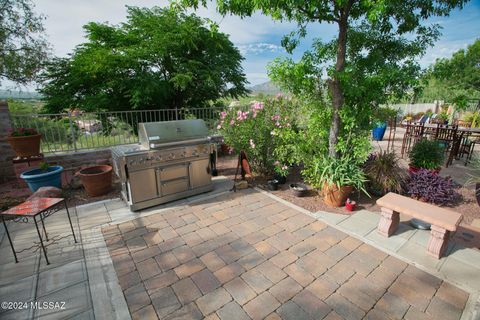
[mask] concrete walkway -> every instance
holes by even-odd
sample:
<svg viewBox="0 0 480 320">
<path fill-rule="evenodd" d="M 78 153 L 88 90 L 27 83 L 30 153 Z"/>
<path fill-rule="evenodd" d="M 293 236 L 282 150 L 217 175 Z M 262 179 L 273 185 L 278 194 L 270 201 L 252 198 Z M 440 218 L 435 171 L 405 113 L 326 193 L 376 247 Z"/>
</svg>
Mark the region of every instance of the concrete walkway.
<svg viewBox="0 0 480 320">
<path fill-rule="evenodd" d="M 0 310 L 0 319 L 29 319 L 33 318 L 114 319 L 146 318 L 205 317 L 212 319 L 256 318 L 355 319 L 367 318 L 418 319 L 421 315 L 427 319 L 476 319 L 480 272 L 476 252 L 452 246 L 447 257 L 437 261 L 429 260 L 425 251 L 427 233 L 403 227 L 397 236 L 386 239 L 377 237 L 374 231 L 378 219 L 376 214 L 362 211 L 350 216 L 308 212 L 267 193 L 251 190 L 234 193 L 226 192 L 232 183 L 220 177 L 215 180 L 216 192 L 133 213 L 119 199 L 75 208 L 75 229 L 82 243 L 75 245 L 71 237 L 66 237 L 51 245 L 48 252 L 51 265 L 47 266 L 39 252 L 25 252 L 20 255 L 20 262 L 15 264 L 6 238 L 0 243 L 0 301 L 27 301 L 65 302 L 65 309 L 46 309 Z M 29 247 L 36 238 L 31 225 L 12 224 L 15 246 Z M 46 227 L 50 235 L 68 236 L 66 213 L 59 212 L 47 219 Z"/>
</svg>

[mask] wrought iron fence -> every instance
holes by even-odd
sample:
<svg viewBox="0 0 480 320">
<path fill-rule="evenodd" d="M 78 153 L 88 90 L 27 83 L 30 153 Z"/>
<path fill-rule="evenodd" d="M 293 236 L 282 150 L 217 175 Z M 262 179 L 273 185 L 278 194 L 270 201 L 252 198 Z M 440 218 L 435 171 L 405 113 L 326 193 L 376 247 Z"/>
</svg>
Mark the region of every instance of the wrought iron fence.
<svg viewBox="0 0 480 320">
<path fill-rule="evenodd" d="M 137 127 L 140 122 L 152 122 L 188 119 L 203 119 L 211 131 L 215 130 L 215 126 L 222 108 L 195 108 L 191 109 L 174 109 L 104 112 L 75 112 L 52 114 L 25 114 L 11 113 L 12 127 L 17 128 L 33 128 L 42 134 L 41 151 L 45 154 L 70 152 L 72 151 L 96 149 L 110 146 L 134 143 L 138 143 Z"/>
</svg>

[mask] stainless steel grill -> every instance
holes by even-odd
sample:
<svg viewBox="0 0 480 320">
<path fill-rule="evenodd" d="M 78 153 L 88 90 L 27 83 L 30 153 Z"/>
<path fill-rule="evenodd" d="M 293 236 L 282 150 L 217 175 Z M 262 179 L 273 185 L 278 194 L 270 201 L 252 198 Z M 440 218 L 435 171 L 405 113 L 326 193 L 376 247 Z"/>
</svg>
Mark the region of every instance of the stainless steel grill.
<svg viewBox="0 0 480 320">
<path fill-rule="evenodd" d="M 208 130 L 203 120 L 180 120 L 159 122 L 139 123 L 139 144 L 135 144 L 112 147 L 112 155 L 114 170 L 119 177 L 122 185 L 122 197 L 129 205 L 132 210 L 137 210 L 212 190 L 211 171 L 210 163 L 211 155 L 214 151 L 214 138 L 208 136 Z"/>
</svg>

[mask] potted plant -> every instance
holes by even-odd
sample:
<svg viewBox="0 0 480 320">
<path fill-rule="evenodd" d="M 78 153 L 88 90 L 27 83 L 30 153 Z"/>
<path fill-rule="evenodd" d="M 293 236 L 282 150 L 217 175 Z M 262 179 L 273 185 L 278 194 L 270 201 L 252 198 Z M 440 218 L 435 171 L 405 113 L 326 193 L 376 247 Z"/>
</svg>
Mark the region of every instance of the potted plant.
<svg viewBox="0 0 480 320">
<path fill-rule="evenodd" d="M 110 191 L 112 182 L 112 167 L 109 165 L 98 165 L 94 166 L 87 167 L 77 172 L 76 175 L 79 176 L 82 183 L 88 195 L 93 196 L 99 196 L 105 194 Z"/>
<path fill-rule="evenodd" d="M 386 130 L 388 121 L 397 117 L 397 111 L 394 109 L 386 107 L 382 108 L 378 108 L 374 114 L 373 121 L 374 126 L 372 130 L 372 136 L 375 141 L 382 141 Z"/>
<path fill-rule="evenodd" d="M 322 192 L 326 204 L 332 207 L 338 207 L 343 206 L 346 200 L 354 189 L 363 191 L 368 194 L 364 187 L 366 181 L 367 181 L 366 177 L 357 162 L 347 156 L 345 156 L 338 158 L 325 158 L 321 161 L 319 169 L 320 173 L 319 182 L 323 185 Z"/>
<path fill-rule="evenodd" d="M 480 114 L 477 110 L 477 112 L 466 112 L 458 122 L 458 125 L 464 127 L 470 127 L 474 128 L 478 126 L 480 123 Z"/>
<path fill-rule="evenodd" d="M 26 157 L 35 156 L 40 154 L 40 145 L 41 135 L 35 129 L 31 128 L 16 128 L 10 130 L 9 136 L 7 138 L 8 141 L 18 157 Z"/>
<path fill-rule="evenodd" d="M 406 170 L 400 167 L 398 163 L 399 159 L 394 152 L 389 152 L 381 151 L 376 153 L 370 154 L 363 167 L 363 170 L 369 181 L 367 185 L 369 190 L 376 195 L 380 196 L 390 192 L 403 193 L 405 183 L 408 177 Z"/>
<path fill-rule="evenodd" d="M 430 170 L 437 173 L 441 171 L 441 166 L 444 160 L 444 148 L 438 141 L 432 140 L 422 139 L 415 144 L 412 149 L 409 155 L 410 160 L 409 169 L 410 172 L 415 172 L 422 168 Z"/>
<path fill-rule="evenodd" d="M 448 122 L 448 114 L 445 112 L 441 112 L 435 116 L 436 117 L 432 119 L 432 123 L 441 124 L 447 124 Z"/>
<path fill-rule="evenodd" d="M 20 177 L 25 180 L 28 185 L 30 190 L 33 192 L 37 191 L 40 187 L 51 186 L 61 188 L 61 174 L 63 170 L 63 167 L 58 165 L 52 166 L 45 162 L 42 162 L 38 168 L 31 170 L 26 171 L 21 174 Z"/>
</svg>

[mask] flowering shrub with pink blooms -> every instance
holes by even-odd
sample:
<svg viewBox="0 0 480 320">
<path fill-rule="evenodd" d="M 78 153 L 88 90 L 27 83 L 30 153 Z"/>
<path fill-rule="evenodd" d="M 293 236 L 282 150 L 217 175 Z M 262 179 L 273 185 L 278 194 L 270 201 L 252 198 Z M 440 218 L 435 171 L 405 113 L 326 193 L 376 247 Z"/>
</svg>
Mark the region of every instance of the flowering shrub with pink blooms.
<svg viewBox="0 0 480 320">
<path fill-rule="evenodd" d="M 286 162 L 287 157 L 277 151 L 287 149 L 283 145 L 285 142 L 284 135 L 288 132 L 294 132 L 295 124 L 292 117 L 294 113 L 295 103 L 281 95 L 273 99 L 269 99 L 264 102 L 254 101 L 247 109 L 231 109 L 221 112 L 220 117 L 220 121 L 217 128 L 224 138 L 225 143 L 230 147 L 232 153 L 237 154 L 242 150 L 244 150 L 254 171 L 261 174 L 269 174 L 274 171 L 283 175 L 288 174 L 288 166 L 291 162 Z"/>
</svg>

